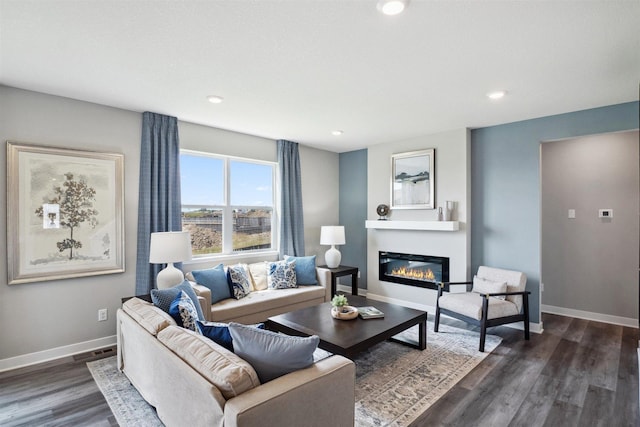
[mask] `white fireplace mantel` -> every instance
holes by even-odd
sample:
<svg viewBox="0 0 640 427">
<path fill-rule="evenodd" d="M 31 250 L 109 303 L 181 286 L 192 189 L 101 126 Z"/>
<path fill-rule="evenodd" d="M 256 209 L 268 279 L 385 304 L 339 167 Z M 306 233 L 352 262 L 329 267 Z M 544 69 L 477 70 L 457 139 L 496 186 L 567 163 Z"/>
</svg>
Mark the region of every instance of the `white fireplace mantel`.
<svg viewBox="0 0 640 427">
<path fill-rule="evenodd" d="M 370 229 L 389 230 L 403 230 L 426 231 L 459 231 L 459 221 L 402 221 L 380 220 L 367 220 L 365 223 L 366 228 Z"/>
</svg>

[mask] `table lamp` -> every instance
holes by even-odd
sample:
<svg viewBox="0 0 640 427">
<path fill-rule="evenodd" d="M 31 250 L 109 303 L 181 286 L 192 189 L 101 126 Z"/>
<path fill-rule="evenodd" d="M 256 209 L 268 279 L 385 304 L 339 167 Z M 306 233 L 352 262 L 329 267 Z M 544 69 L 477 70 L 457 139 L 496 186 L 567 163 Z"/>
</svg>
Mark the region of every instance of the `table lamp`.
<svg viewBox="0 0 640 427">
<path fill-rule="evenodd" d="M 345 245 L 345 233 L 344 226 L 322 226 L 321 229 L 320 245 L 331 245 L 331 248 L 326 251 L 325 258 L 326 265 L 330 268 L 337 268 L 340 264 L 341 258 L 341 254 L 338 249 L 335 248 L 335 245 Z"/>
<path fill-rule="evenodd" d="M 151 233 L 149 262 L 153 264 L 167 264 L 167 267 L 160 271 L 157 276 L 157 280 L 156 284 L 158 289 L 165 289 L 181 283 L 184 279 L 183 273 L 173 265 L 176 262 L 191 260 L 191 240 L 189 232 L 159 232 Z"/>
</svg>

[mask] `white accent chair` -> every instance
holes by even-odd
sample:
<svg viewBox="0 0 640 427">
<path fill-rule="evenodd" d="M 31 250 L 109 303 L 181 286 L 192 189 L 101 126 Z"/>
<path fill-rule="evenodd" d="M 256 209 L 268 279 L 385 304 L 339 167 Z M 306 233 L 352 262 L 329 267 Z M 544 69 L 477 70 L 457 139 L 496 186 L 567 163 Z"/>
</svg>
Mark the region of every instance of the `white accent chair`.
<svg viewBox="0 0 640 427">
<path fill-rule="evenodd" d="M 441 313 L 480 327 L 480 340 L 479 351 L 484 352 L 486 328 L 521 321 L 524 321 L 524 335 L 526 340 L 530 340 L 528 297 L 530 292 L 525 290 L 527 277 L 523 272 L 480 266 L 472 282 L 447 282 L 439 283 L 434 328 L 434 332 L 438 332 L 440 317 Z M 450 285 L 463 285 L 467 286 L 467 292 L 455 293 L 450 292 Z M 469 285 L 474 285 L 470 293 Z"/>
</svg>

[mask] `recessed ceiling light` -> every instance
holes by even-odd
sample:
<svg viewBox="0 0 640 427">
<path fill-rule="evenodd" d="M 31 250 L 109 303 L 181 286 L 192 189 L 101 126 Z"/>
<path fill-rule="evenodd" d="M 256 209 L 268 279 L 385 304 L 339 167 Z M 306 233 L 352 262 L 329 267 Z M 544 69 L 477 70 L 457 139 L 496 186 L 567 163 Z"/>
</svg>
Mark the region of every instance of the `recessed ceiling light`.
<svg viewBox="0 0 640 427">
<path fill-rule="evenodd" d="M 214 104 L 218 104 L 222 103 L 224 98 L 223 98 L 219 96 L 212 95 L 207 97 L 208 101 Z"/>
<path fill-rule="evenodd" d="M 487 93 L 487 97 L 493 100 L 495 100 L 503 98 L 506 94 L 507 92 L 503 90 L 499 91 L 495 91 Z"/>
<path fill-rule="evenodd" d="M 390 16 L 399 14 L 407 7 L 408 0 L 379 0 L 377 4 L 377 9 L 381 12 L 386 15 L 390 15 Z"/>
<path fill-rule="evenodd" d="M 335 136 L 339 136 L 343 134 L 344 132 L 341 130 L 335 130 L 330 133 Z"/>
</svg>

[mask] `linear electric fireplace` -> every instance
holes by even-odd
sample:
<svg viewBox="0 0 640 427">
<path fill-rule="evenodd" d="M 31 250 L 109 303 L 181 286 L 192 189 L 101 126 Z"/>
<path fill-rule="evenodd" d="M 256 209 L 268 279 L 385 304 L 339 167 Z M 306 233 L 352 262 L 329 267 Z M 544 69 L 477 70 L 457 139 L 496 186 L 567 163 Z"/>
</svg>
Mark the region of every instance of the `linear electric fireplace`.
<svg viewBox="0 0 640 427">
<path fill-rule="evenodd" d="M 409 254 L 379 251 L 379 280 L 389 282 L 432 289 L 437 289 L 437 282 L 445 282 L 449 281 L 449 258 L 445 257 Z"/>
</svg>

